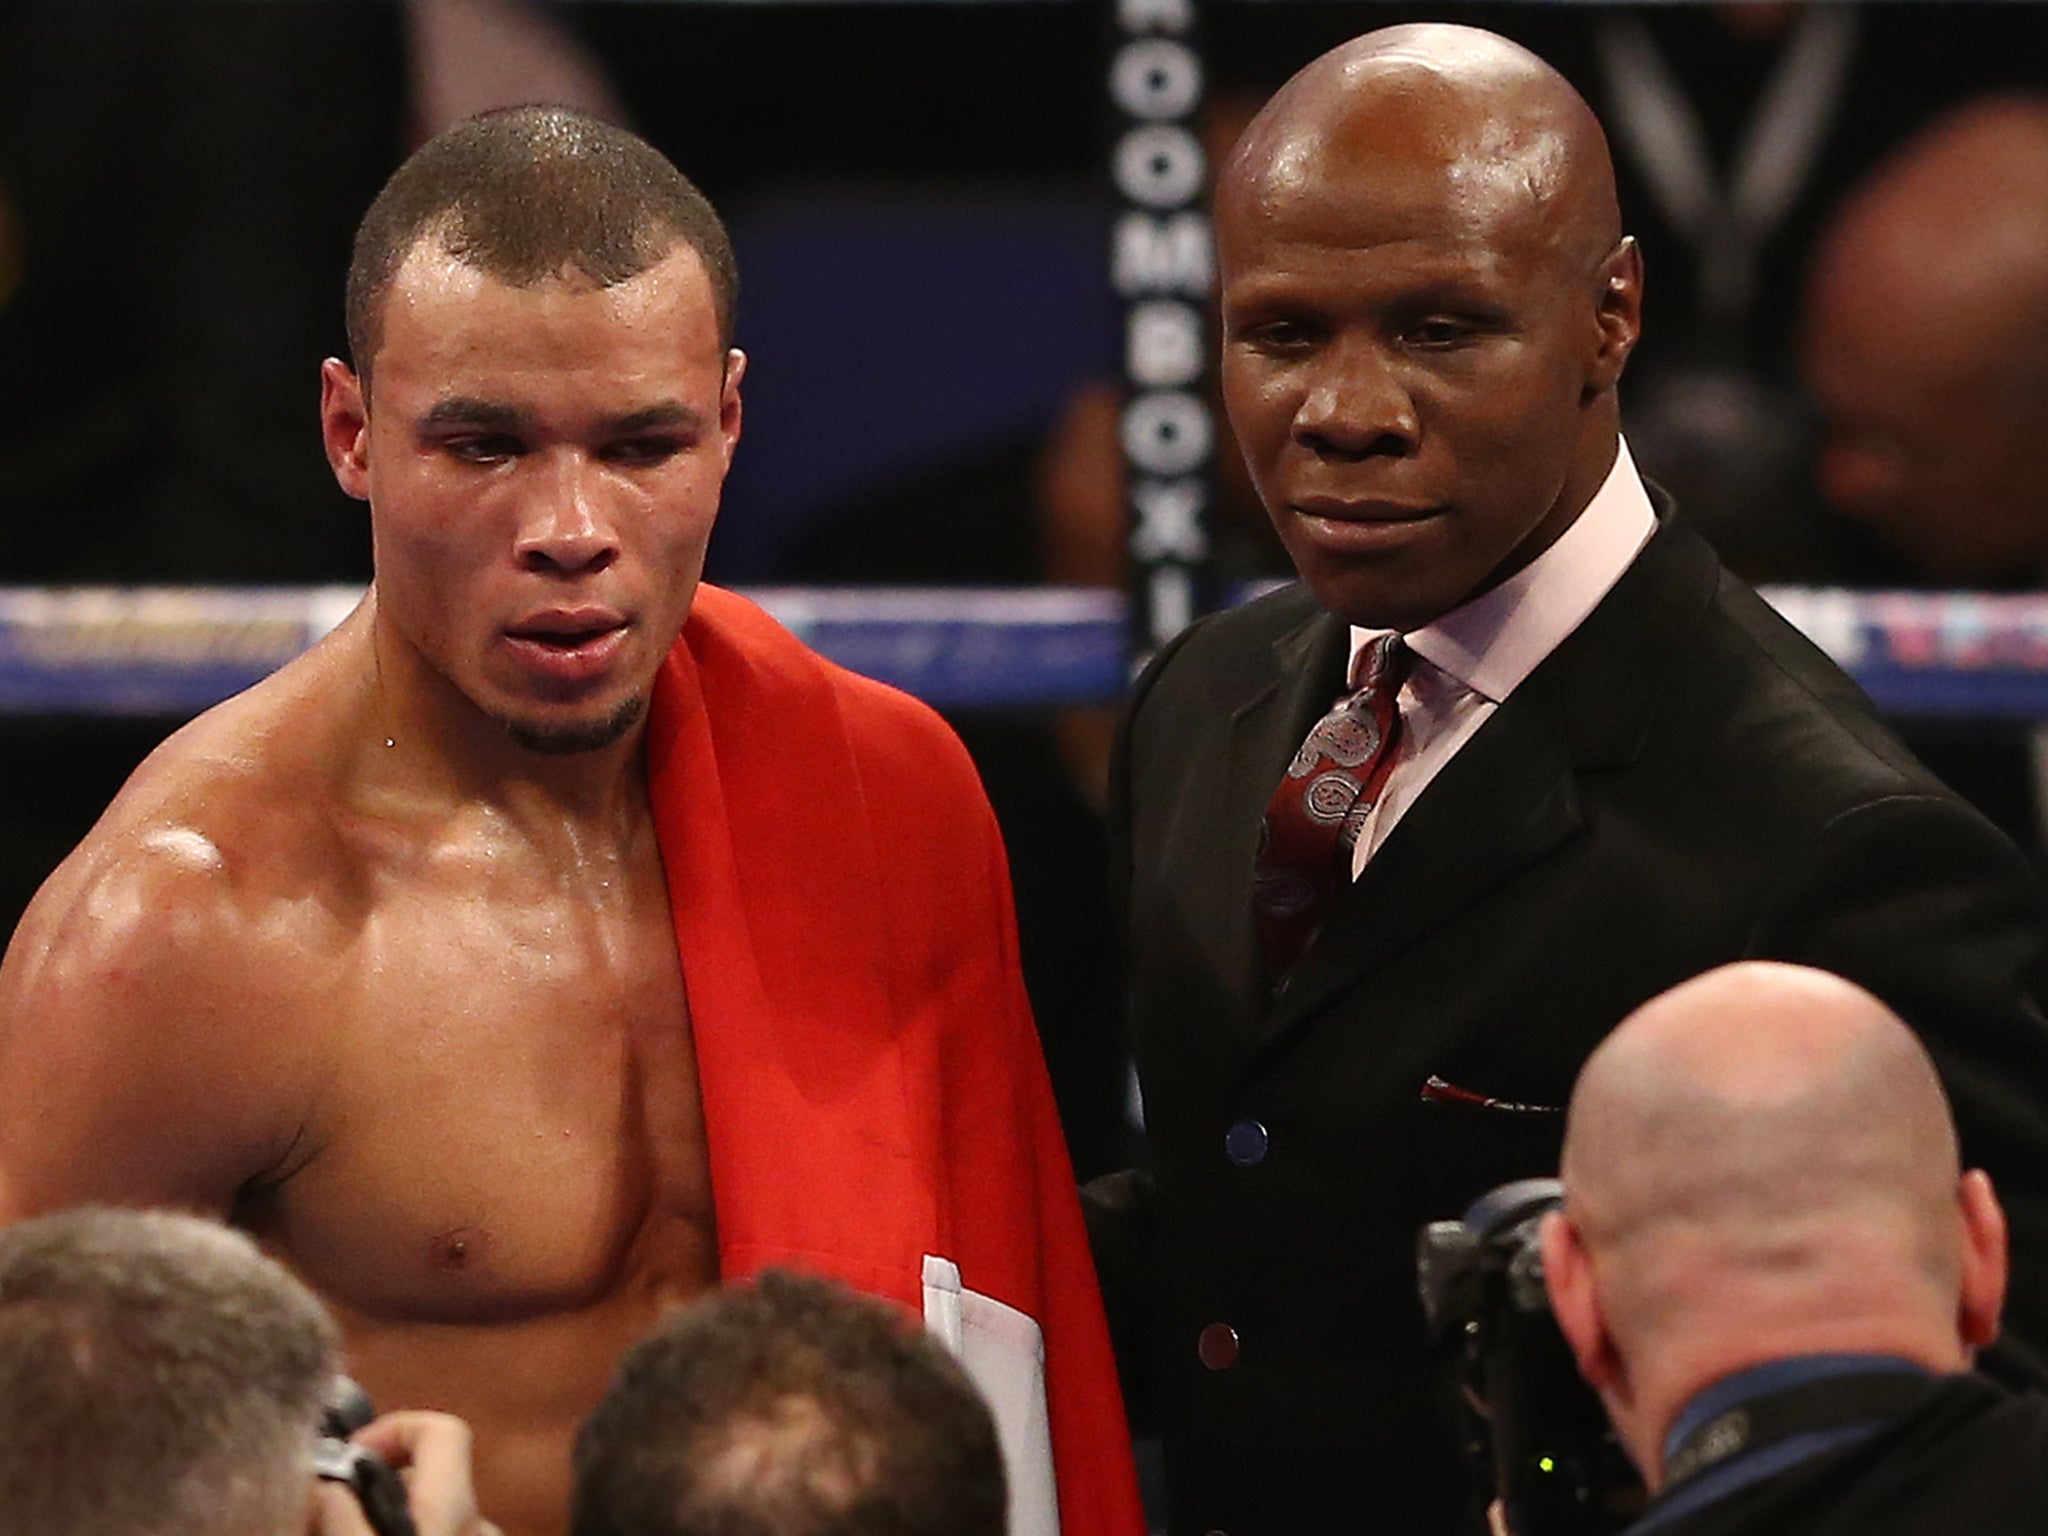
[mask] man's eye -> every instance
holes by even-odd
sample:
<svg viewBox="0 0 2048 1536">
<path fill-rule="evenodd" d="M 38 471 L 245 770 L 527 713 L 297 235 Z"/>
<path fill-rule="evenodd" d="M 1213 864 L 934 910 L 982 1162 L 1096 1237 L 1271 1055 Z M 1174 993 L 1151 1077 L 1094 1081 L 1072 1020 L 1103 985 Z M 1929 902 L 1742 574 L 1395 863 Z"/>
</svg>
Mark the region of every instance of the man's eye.
<svg viewBox="0 0 2048 1536">
<path fill-rule="evenodd" d="M 525 447 L 520 440 L 508 434 L 479 434 L 443 440 L 443 449 L 450 456 L 464 462 L 480 464 L 496 463 L 518 456 Z"/>
<path fill-rule="evenodd" d="M 1319 336 L 1316 328 L 1305 322 L 1293 320 L 1273 320 L 1242 328 L 1240 340 L 1255 350 L 1268 353 L 1283 354 L 1302 351 L 1313 345 Z"/>
<path fill-rule="evenodd" d="M 1446 316 L 1432 316 L 1419 321 L 1408 327 L 1405 338 L 1409 344 L 1423 350 L 1450 350 L 1472 343 L 1485 334 L 1487 327 L 1477 321 Z"/>
<path fill-rule="evenodd" d="M 629 467 L 657 465 L 664 462 L 681 452 L 685 444 L 680 438 L 665 436 L 652 438 L 634 438 L 607 445 L 601 456 L 609 462 Z"/>
</svg>

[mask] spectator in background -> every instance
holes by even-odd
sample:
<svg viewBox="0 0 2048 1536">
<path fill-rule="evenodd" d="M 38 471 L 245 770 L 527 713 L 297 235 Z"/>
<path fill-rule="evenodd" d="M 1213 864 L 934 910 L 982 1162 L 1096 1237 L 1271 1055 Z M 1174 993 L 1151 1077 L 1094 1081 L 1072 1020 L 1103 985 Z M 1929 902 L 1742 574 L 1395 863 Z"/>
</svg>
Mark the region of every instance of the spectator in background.
<svg viewBox="0 0 2048 1536">
<path fill-rule="evenodd" d="M 1002 1536 L 1006 1530 L 1004 1468 L 989 1413 L 968 1376 L 940 1344 L 884 1305 L 822 1280 L 771 1270 L 753 1284 L 717 1293 L 681 1311 L 626 1356 L 610 1391 L 586 1423 L 577 1443 L 572 1536 Z"/>
<path fill-rule="evenodd" d="M 1934 1066 L 1910 1029 L 1875 997 L 1836 976 L 1798 966 L 1756 962 L 1726 966 L 1671 990 L 1635 1011 L 1589 1058 L 1571 1097 L 1561 1166 L 1567 1201 L 1542 1230 L 1545 1273 L 1559 1325 L 1657 1499 L 1632 1532 L 1685 1533 L 2017 1533 L 2048 1530 L 2048 1396 L 2010 1393 L 1969 1370 L 1975 1352 L 1995 1337 L 2007 1275 L 2005 1220 L 1984 1172 L 1962 1172 L 1955 1129 Z"/>
<path fill-rule="evenodd" d="M 310 1528 L 315 1536 L 367 1536 L 368 1528 L 347 1489 L 328 1486 L 314 1489 L 310 1453 L 339 1364 L 336 1329 L 310 1292 L 240 1234 L 194 1216 L 84 1208 L 19 1223 L 0 1233 L 0 1527 L 17 1536 L 300 1536 Z M 393 1414 L 370 1425 L 361 1438 L 393 1463 L 415 1468 L 409 1503 L 421 1536 L 484 1536 L 495 1529 L 479 1519 L 468 1481 L 466 1428 L 442 1414 Z"/>
<path fill-rule="evenodd" d="M 2038 587 L 2048 578 L 2048 483 L 2038 463 L 2048 436 L 2048 93 L 1986 97 L 1941 118 L 1879 165 L 1844 203 L 1822 241 L 1806 290 L 1801 328 L 1802 368 L 1825 422 L 1817 478 L 1826 501 L 1893 551 L 1904 578 L 1934 586 L 2004 589 Z M 2048 748 L 2039 729 L 2010 721 L 1915 722 L 1907 738 L 1930 767 L 1988 814 L 2041 864 L 2048 859 Z"/>
<path fill-rule="evenodd" d="M 2048 94 L 1978 101 L 1943 118 L 1880 165 L 1844 204 L 1822 242 L 1806 294 L 1801 350 L 1806 380 L 1826 420 L 1818 478 L 1826 499 L 1841 515 L 1864 523 L 1929 584 L 1982 588 L 2034 587 L 2048 578 L 2048 483 L 2039 462 L 2048 438 Z"/>
<path fill-rule="evenodd" d="M 1810 488 L 1811 432 L 1799 397 L 1794 341 L 1798 282 L 1834 202 L 1868 167 L 1939 113 L 1985 89 L 2048 85 L 2033 8 L 1909 3 L 1876 5 L 1764 0 L 1760 3 L 1545 7 L 1535 26 L 1577 34 L 1548 56 L 1586 92 L 1612 136 L 1623 207 L 1646 264 L 1645 341 L 1633 361 L 1623 423 L 1643 472 L 1669 490 L 1733 570 L 1751 581 L 1869 580 L 1883 561 L 1856 532 L 1824 514 Z"/>
</svg>

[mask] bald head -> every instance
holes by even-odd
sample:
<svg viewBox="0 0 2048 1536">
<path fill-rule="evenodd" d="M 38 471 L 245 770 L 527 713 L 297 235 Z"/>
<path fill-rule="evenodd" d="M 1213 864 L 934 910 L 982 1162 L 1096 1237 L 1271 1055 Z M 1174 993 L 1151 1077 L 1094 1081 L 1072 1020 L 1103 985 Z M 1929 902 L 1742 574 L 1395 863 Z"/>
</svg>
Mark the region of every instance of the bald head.
<svg viewBox="0 0 2048 1536">
<path fill-rule="evenodd" d="M 1653 1000 L 1624 1021 L 1588 1060 L 1574 1092 L 1568 1117 L 1563 1172 L 1575 1215 L 1592 1243 L 1627 1244 L 1664 1228 L 1681 1228 L 1743 1253 L 1779 1253 L 1790 1243 L 1817 1241 L 1844 1223 L 1876 1221 L 1911 1233 L 1929 1265 L 1952 1262 L 1928 1227 L 1941 1228 L 1960 1171 L 1953 1123 L 1935 1070 L 1914 1034 L 1876 998 L 1836 976 L 1796 966 L 1757 962 L 1716 969 Z"/>
<path fill-rule="evenodd" d="M 1566 1208 L 1546 1221 L 1542 1253 L 1554 1312 L 1579 1364 L 1654 1490 L 1661 1482 L 1664 1435 L 1682 1407 L 1707 1384 L 1759 1362 L 1820 1353 L 1881 1353 L 1952 1372 L 1995 1335 L 2006 1275 L 2005 1222 L 1982 1172 L 1960 1173 L 1953 1120 L 1933 1065 L 1913 1032 L 1876 998 L 1841 978 L 1795 965 L 1748 961 L 1713 971 L 1657 997 L 1628 1017 L 1588 1059 L 1570 1100 L 1563 1158 Z"/>
<path fill-rule="evenodd" d="M 1605 138 L 1583 100 L 1544 62 L 1503 38 L 1462 26 L 1395 27 L 1363 36 L 1317 59 L 1284 85 L 1253 121 L 1218 176 L 1216 222 L 1224 342 L 1220 374 L 1227 411 L 1260 498 L 1303 579 L 1324 607 L 1351 623 L 1408 630 L 1434 621 L 1513 574 L 1551 545 L 1589 503 L 1615 461 L 1619 418 L 1613 390 L 1640 329 L 1641 262 L 1622 238 Z"/>
<path fill-rule="evenodd" d="M 1804 373 L 1829 423 L 1821 467 L 1821 490 L 1840 512 L 1866 521 L 1931 579 L 1968 585 L 2030 582 L 2048 574 L 2048 496 L 2036 464 L 2038 445 L 2048 428 L 2048 95 L 1988 98 L 1941 119 L 1877 168 L 1843 205 L 1821 243 L 1808 287 L 1802 339 Z"/>
<path fill-rule="evenodd" d="M 1364 166 L 1399 180 L 1438 181 L 1452 188 L 1472 228 L 1485 228 L 1502 219 L 1540 218 L 1548 238 L 1590 264 L 1622 237 L 1612 169 L 1603 131 L 1587 104 L 1560 74 L 1531 52 L 1490 32 L 1458 25 L 1427 24 L 1390 27 L 1361 36 L 1319 57 L 1282 86 L 1246 131 L 1223 170 L 1220 214 L 1235 200 L 1262 201 L 1349 182 Z"/>
</svg>

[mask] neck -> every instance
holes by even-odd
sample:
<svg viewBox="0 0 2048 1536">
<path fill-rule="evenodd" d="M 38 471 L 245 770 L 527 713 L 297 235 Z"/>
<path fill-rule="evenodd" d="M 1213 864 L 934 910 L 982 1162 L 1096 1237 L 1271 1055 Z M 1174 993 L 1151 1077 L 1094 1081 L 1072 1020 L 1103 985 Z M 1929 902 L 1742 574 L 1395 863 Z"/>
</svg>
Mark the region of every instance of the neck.
<svg viewBox="0 0 2048 1536">
<path fill-rule="evenodd" d="M 344 636 L 368 653 L 367 686 L 350 718 L 345 750 L 356 788 L 374 797 L 394 796 L 421 809 L 466 805 L 490 808 L 517 823 L 559 831 L 581 842 L 594 835 L 630 835 L 645 818 L 644 719 L 612 743 L 592 750 L 559 754 L 537 751 L 514 740 L 503 723 L 486 714 L 422 659 L 408 641 L 377 621 L 375 591 L 344 625 Z"/>
<path fill-rule="evenodd" d="M 1581 507 L 1597 493 L 1611 472 L 1620 453 L 1621 437 L 1619 409 L 1614 391 L 1609 390 L 1589 407 L 1590 420 L 1574 459 L 1568 480 L 1569 491 L 1579 498 Z"/>
<path fill-rule="evenodd" d="M 1618 459 L 1621 440 L 1618 414 L 1611 389 L 1588 407 L 1589 417 L 1575 447 L 1551 513 L 1545 520 L 1549 532 L 1540 544 L 1532 544 L 1521 551 L 1521 564 L 1526 564 L 1562 536 L 1600 491 Z M 1501 577 L 1513 573 L 1503 570 Z"/>
</svg>

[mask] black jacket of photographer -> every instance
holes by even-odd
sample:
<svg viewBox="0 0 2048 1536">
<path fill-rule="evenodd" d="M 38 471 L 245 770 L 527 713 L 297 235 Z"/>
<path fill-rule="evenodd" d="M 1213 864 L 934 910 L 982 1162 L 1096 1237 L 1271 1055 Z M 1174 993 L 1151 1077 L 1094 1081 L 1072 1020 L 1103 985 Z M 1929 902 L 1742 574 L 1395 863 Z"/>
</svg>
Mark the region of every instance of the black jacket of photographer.
<svg viewBox="0 0 2048 1536">
<path fill-rule="evenodd" d="M 2015 1392 L 1977 1373 L 1915 1377 L 1910 1401 L 1879 1418 L 1848 1444 L 1838 1444 L 1760 1477 L 1745 1477 L 1744 1460 L 1770 1455 L 1769 1443 L 1671 1484 L 1626 1536 L 1953 1536 L 2035 1536 L 2048 1530 L 2048 1396 L 2038 1391 Z"/>
</svg>

